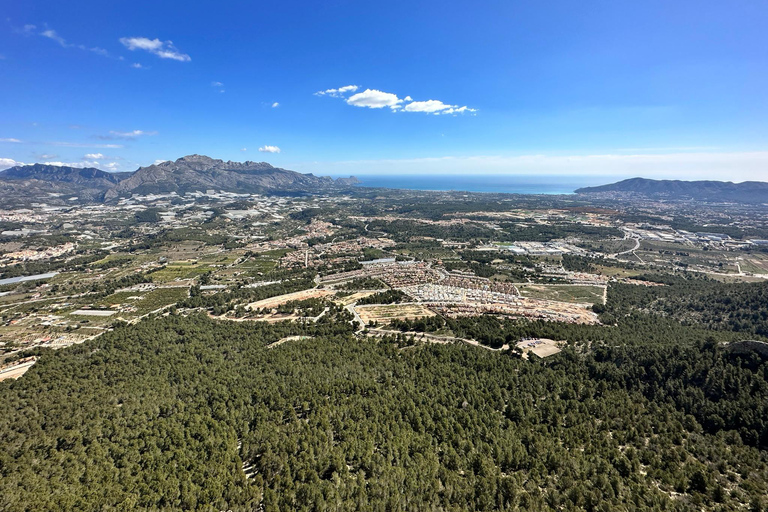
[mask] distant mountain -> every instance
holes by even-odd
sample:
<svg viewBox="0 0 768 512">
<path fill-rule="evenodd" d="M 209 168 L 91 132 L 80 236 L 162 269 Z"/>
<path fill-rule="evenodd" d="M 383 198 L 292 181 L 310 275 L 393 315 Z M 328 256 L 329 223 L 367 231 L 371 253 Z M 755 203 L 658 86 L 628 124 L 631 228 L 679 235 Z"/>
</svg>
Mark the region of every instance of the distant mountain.
<svg viewBox="0 0 768 512">
<path fill-rule="evenodd" d="M 13 167 L 0 173 L 0 201 L 4 204 L 27 204 L 31 202 L 66 203 L 75 199 L 89 202 L 98 201 L 108 201 L 134 194 L 159 194 L 175 192 L 181 194 L 189 192 L 211 190 L 244 193 L 295 193 L 325 191 L 347 188 L 359 182 L 355 177 L 334 179 L 277 168 L 265 162 L 227 162 L 200 155 L 189 155 L 174 161 L 169 161 L 141 168 L 131 173 L 109 173 L 93 168 L 78 168 L 40 164 Z"/>
<path fill-rule="evenodd" d="M 0 198 L 6 203 L 17 203 L 22 204 L 31 200 L 50 199 L 75 197 L 87 201 L 97 201 L 102 199 L 106 191 L 118 184 L 120 180 L 120 176 L 93 168 L 78 168 L 40 164 L 13 167 L 0 172 Z"/>
<path fill-rule="evenodd" d="M 698 181 L 656 180 L 640 178 L 632 178 L 615 183 L 601 186 L 580 188 L 575 191 L 577 194 L 596 195 L 629 195 L 663 199 L 692 200 L 716 202 L 768 203 L 768 183 L 762 182 L 746 182 L 738 183 L 715 181 Z"/>
<path fill-rule="evenodd" d="M 317 177 L 311 174 L 304 174 L 275 167 L 265 162 L 227 162 L 201 155 L 189 155 L 174 161 L 168 161 L 141 168 L 109 190 L 105 196 L 106 200 L 132 194 L 165 193 L 175 192 L 182 193 L 194 191 L 221 190 L 230 192 L 247 193 L 308 192 L 347 187 L 357 182 L 356 178 L 350 178 L 335 180 L 329 177 Z"/>
</svg>

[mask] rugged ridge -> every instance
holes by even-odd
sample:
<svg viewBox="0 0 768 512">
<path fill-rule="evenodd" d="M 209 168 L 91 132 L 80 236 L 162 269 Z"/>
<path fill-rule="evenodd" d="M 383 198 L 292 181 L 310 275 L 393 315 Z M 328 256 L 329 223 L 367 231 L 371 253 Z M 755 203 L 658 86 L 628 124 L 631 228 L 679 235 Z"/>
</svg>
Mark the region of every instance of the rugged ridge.
<svg viewBox="0 0 768 512">
<path fill-rule="evenodd" d="M 0 202 L 7 204 L 28 204 L 35 201 L 63 203 L 77 199 L 88 202 L 108 201 L 134 194 L 163 193 L 175 192 L 180 194 L 196 191 L 219 190 L 241 193 L 300 193 L 342 189 L 355 185 L 359 181 L 354 177 L 333 179 L 277 168 L 265 162 L 227 162 L 202 155 L 189 155 L 173 161 L 168 161 L 140 168 L 132 173 L 110 173 L 94 168 L 78 168 L 40 164 L 17 166 L 0 172 Z"/>
<path fill-rule="evenodd" d="M 0 172 L 0 196 L 4 202 L 23 202 L 46 195 L 50 198 L 55 198 L 61 196 L 74 196 L 87 201 L 97 201 L 103 199 L 105 192 L 120 183 L 121 176 L 94 168 L 78 168 L 40 164 L 13 167 Z"/>
<path fill-rule="evenodd" d="M 307 192 L 349 186 L 355 183 L 345 179 L 335 180 L 329 177 L 317 177 L 311 174 L 303 174 L 293 171 L 274 167 L 266 162 L 237 162 L 215 159 L 202 155 L 189 155 L 174 161 L 168 161 L 141 168 L 107 192 L 104 199 L 108 200 L 135 193 L 139 194 L 202 191 L 210 189 L 244 193 Z"/>
<path fill-rule="evenodd" d="M 38 180 L 69 183 L 81 185 L 99 185 L 107 187 L 117 184 L 120 180 L 117 174 L 103 171 L 96 168 L 77 168 L 62 166 L 56 166 L 36 163 L 36 164 L 12 167 L 6 170 L 0 171 L 0 179 L 5 180 Z"/>
<path fill-rule="evenodd" d="M 593 187 L 578 188 L 574 193 L 587 195 L 598 194 L 604 195 L 613 194 L 640 196 L 652 198 L 680 200 L 693 200 L 715 202 L 768 203 L 768 183 L 753 181 L 739 183 L 716 181 L 657 180 L 641 178 L 633 178 L 610 184 Z"/>
</svg>

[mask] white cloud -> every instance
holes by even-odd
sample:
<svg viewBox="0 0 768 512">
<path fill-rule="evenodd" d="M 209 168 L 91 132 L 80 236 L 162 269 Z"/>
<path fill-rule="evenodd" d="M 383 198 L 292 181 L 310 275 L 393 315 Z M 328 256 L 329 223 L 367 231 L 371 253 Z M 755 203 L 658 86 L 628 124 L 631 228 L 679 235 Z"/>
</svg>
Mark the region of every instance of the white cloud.
<svg viewBox="0 0 768 512">
<path fill-rule="evenodd" d="M 356 85 L 349 85 L 347 86 L 341 87 L 337 89 L 328 89 L 324 91 L 319 91 L 314 94 L 320 96 L 326 95 L 334 97 L 343 97 L 345 93 L 351 92 L 355 92 L 359 87 Z"/>
<path fill-rule="evenodd" d="M 24 163 L 13 160 L 15 159 L 7 158 L 0 158 L 0 170 L 3 170 L 8 168 L 17 166 L 21 165 L 25 165 Z"/>
<path fill-rule="evenodd" d="M 22 141 L 18 139 L 14 138 L 0 138 L 0 142 L 13 143 L 21 143 Z"/>
<path fill-rule="evenodd" d="M 168 162 L 169 160 L 158 159 L 153 162 L 153 165 L 158 165 L 165 162 Z"/>
<path fill-rule="evenodd" d="M 158 131 L 152 131 L 134 130 L 128 132 L 110 131 L 110 134 L 116 137 L 127 138 L 133 138 L 141 136 L 152 136 L 157 135 Z"/>
<path fill-rule="evenodd" d="M 659 179 L 680 179 L 695 180 L 706 179 L 740 181 L 749 180 L 768 181 L 768 151 L 748 152 L 718 152 L 635 154 L 590 154 L 563 156 L 544 155 L 441 157 L 429 158 L 323 162 L 304 165 L 298 164 L 293 167 L 304 172 L 322 171 L 327 174 L 465 174 L 483 175 L 487 174 L 577 176 L 605 176 L 607 181 L 638 176 Z"/>
<path fill-rule="evenodd" d="M 38 156 L 42 159 L 47 160 L 51 159 L 58 158 L 58 155 L 54 154 L 41 154 Z"/>
<path fill-rule="evenodd" d="M 170 59 L 185 62 L 192 61 L 189 55 L 182 53 L 173 45 L 172 41 L 161 41 L 158 39 L 151 39 L 144 37 L 124 37 L 119 40 L 126 48 L 132 51 L 139 50 L 147 51 L 163 59 Z"/>
<path fill-rule="evenodd" d="M 247 151 L 247 148 L 241 148 L 240 151 L 243 152 Z"/>
<path fill-rule="evenodd" d="M 369 89 L 346 98 L 343 93 L 356 91 L 359 86 L 348 86 L 337 89 L 330 89 L 315 93 L 315 95 L 326 95 L 345 99 L 346 103 L 354 106 L 378 109 L 388 107 L 394 111 L 418 112 L 432 114 L 456 114 L 468 112 L 476 112 L 476 110 L 468 107 L 448 104 L 438 100 L 414 101 L 412 97 L 408 95 L 401 99 L 395 93 L 389 93 L 374 89 Z"/>
<path fill-rule="evenodd" d="M 143 68 L 142 64 L 138 63 L 135 63 L 131 64 L 131 67 L 138 69 L 143 69 Z"/>
<path fill-rule="evenodd" d="M 415 101 L 405 106 L 405 111 L 412 112 L 423 112 L 432 113 L 456 107 L 455 105 L 448 105 L 438 100 L 428 100 L 426 101 Z"/>
<path fill-rule="evenodd" d="M 96 160 L 103 159 L 105 156 L 101 153 L 89 153 L 84 156 L 84 159 L 91 160 Z"/>
<path fill-rule="evenodd" d="M 272 104 L 272 108 L 277 108 L 281 105 L 277 102 L 275 102 Z"/>
<path fill-rule="evenodd" d="M 68 162 L 54 161 L 45 162 L 45 165 L 57 166 L 64 167 L 71 167 L 78 168 L 93 167 L 93 162 Z"/>
<path fill-rule="evenodd" d="M 441 112 L 443 114 L 451 114 L 469 112 L 477 112 L 477 110 L 475 109 L 470 108 L 466 106 L 461 106 L 463 107 L 452 107 L 448 109 Z"/>
<path fill-rule="evenodd" d="M 259 148 L 258 151 L 262 152 L 273 153 L 279 153 L 281 152 L 280 148 L 276 146 L 266 145 Z"/>
<path fill-rule="evenodd" d="M 429 100 L 425 101 L 415 101 L 408 104 L 403 109 L 408 112 L 418 112 L 433 113 L 450 114 L 468 112 L 476 112 L 476 110 L 465 106 L 461 107 L 457 105 L 450 105 L 438 100 Z"/>
<path fill-rule="evenodd" d="M 365 91 L 355 94 L 347 99 L 346 102 L 351 105 L 359 107 L 377 108 L 389 107 L 394 109 L 399 108 L 399 104 L 403 102 L 403 100 L 398 98 L 395 94 L 383 92 L 378 90 L 366 89 Z"/>
<path fill-rule="evenodd" d="M 223 83 L 218 81 L 215 81 L 210 84 L 214 87 L 223 87 L 224 85 Z"/>
</svg>

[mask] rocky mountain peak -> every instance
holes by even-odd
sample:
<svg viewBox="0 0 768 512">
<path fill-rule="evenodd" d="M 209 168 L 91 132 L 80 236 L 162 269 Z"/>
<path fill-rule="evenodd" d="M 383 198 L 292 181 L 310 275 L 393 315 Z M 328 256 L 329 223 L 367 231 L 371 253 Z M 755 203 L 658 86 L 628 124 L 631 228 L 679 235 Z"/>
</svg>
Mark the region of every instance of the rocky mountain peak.
<svg viewBox="0 0 768 512">
<path fill-rule="evenodd" d="M 199 163 L 212 165 L 218 163 L 222 163 L 222 160 L 214 159 L 205 155 L 193 154 L 179 158 L 175 161 L 178 163 Z"/>
</svg>

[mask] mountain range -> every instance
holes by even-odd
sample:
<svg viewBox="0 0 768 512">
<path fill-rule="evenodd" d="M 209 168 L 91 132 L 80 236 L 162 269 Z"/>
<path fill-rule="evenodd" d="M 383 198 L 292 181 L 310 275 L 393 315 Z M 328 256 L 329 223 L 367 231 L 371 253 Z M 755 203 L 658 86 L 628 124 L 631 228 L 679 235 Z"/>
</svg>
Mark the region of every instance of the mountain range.
<svg viewBox="0 0 768 512">
<path fill-rule="evenodd" d="M 341 178 L 320 177 L 275 167 L 265 162 L 241 162 L 225 161 L 196 154 L 139 168 L 135 172 L 112 173 L 93 168 L 79 168 L 41 164 L 18 166 L 0 171 L 0 205 L 28 205 L 35 202 L 54 204 L 70 204 L 74 202 L 108 202 L 133 195 L 202 192 L 211 190 L 228 192 L 269 194 L 327 192 L 347 189 L 360 182 L 355 177 Z M 659 180 L 633 178 L 610 184 L 576 189 L 577 194 L 595 197 L 630 197 L 675 200 L 693 200 L 715 202 L 768 203 L 768 182 L 743 182 Z"/>
<path fill-rule="evenodd" d="M 162 194 L 174 192 L 181 194 L 189 192 L 212 190 L 241 193 L 302 193 L 345 189 L 359 182 L 355 177 L 341 178 L 320 177 L 275 167 L 265 162 L 227 162 L 201 155 L 189 155 L 173 161 L 167 161 L 141 168 L 130 173 L 111 173 L 92 168 L 78 168 L 40 164 L 13 167 L 0 172 L 0 199 L 3 203 L 20 204 L 35 202 L 59 203 L 78 200 L 87 202 L 110 201 L 136 194 Z"/>
<path fill-rule="evenodd" d="M 738 183 L 718 181 L 699 181 L 657 180 L 641 178 L 633 178 L 614 183 L 600 186 L 579 188 L 574 193 L 585 195 L 615 195 L 661 199 L 682 200 L 691 200 L 715 202 L 768 203 L 768 183 L 753 181 Z"/>
</svg>

